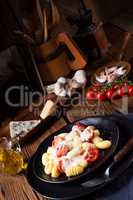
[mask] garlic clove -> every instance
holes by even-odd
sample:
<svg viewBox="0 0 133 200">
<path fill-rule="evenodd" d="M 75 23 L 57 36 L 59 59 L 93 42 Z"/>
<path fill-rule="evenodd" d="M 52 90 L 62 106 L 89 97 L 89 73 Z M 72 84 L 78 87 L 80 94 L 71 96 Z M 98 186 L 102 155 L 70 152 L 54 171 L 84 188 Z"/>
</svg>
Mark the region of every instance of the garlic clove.
<svg viewBox="0 0 133 200">
<path fill-rule="evenodd" d="M 57 79 L 57 82 L 63 84 L 65 84 L 67 81 L 67 79 L 63 77 L 61 77 Z"/>
<path fill-rule="evenodd" d="M 125 67 L 121 67 L 117 69 L 116 74 L 120 75 L 124 75 L 126 73 L 126 69 L 123 68 Z"/>
<path fill-rule="evenodd" d="M 99 76 L 95 75 L 96 79 L 99 83 L 105 83 L 107 81 L 107 77 L 105 76 Z"/>
<path fill-rule="evenodd" d="M 76 71 L 76 72 L 73 77 L 72 79 L 77 81 L 77 82 L 81 84 L 85 84 L 87 80 L 86 78 L 86 74 L 84 70 L 80 70 Z"/>
<path fill-rule="evenodd" d="M 65 97 L 67 96 L 67 91 L 64 89 L 62 89 L 58 95 L 58 96 Z"/>
<path fill-rule="evenodd" d="M 108 73 L 112 73 L 118 69 L 118 66 L 113 66 L 109 68 L 108 69 Z"/>
<path fill-rule="evenodd" d="M 62 85 L 61 83 L 57 82 L 56 82 L 54 90 L 54 93 L 58 96 L 66 97 L 65 96 L 67 95 L 67 91 L 65 89 Z"/>
<path fill-rule="evenodd" d="M 54 93 L 58 96 L 61 90 L 61 85 L 58 81 L 57 83 L 56 81 L 54 89 Z"/>
</svg>

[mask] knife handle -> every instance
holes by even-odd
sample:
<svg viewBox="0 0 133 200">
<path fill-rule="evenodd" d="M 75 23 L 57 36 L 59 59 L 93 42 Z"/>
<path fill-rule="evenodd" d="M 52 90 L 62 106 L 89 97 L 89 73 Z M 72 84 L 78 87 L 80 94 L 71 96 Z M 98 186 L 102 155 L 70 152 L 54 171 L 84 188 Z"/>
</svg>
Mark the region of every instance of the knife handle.
<svg viewBox="0 0 133 200">
<path fill-rule="evenodd" d="M 132 150 L 133 150 L 133 137 L 131 137 L 125 145 L 114 157 L 114 161 L 117 162 L 121 161 L 124 157 L 126 155 L 127 155 L 128 152 Z"/>
</svg>

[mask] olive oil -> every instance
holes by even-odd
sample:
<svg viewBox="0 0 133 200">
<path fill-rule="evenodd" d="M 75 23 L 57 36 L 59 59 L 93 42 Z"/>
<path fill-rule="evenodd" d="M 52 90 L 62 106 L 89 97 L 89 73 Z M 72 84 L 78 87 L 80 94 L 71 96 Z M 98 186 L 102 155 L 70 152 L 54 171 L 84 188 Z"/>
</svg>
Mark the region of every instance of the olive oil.
<svg viewBox="0 0 133 200">
<path fill-rule="evenodd" d="M 14 175 L 19 173 L 23 170 L 25 166 L 22 153 L 16 150 L 12 149 L 8 149 L 0 148 L 0 172 L 1 174 L 10 175 Z"/>
</svg>

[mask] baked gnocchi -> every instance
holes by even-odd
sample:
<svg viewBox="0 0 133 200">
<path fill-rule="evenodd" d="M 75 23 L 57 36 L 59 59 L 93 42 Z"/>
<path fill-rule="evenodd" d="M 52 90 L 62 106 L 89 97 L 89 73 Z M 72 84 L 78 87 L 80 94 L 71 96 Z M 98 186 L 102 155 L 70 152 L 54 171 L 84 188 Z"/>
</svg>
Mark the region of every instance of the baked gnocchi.
<svg viewBox="0 0 133 200">
<path fill-rule="evenodd" d="M 52 146 L 48 147 L 47 152 L 45 152 L 42 156 L 42 165 L 44 166 L 44 170 L 45 174 L 49 175 L 54 178 L 58 178 L 61 174 L 65 174 L 68 177 L 70 177 L 78 175 L 84 172 L 85 168 L 89 166 L 92 162 L 95 162 L 98 158 L 99 160 L 100 149 L 104 150 L 110 148 L 112 144 L 110 140 L 104 140 L 101 136 L 100 131 L 93 126 L 87 126 L 81 123 L 77 123 L 77 124 L 73 126 L 71 132 L 69 133 L 62 133 L 54 137 L 54 139 L 52 143 Z"/>
</svg>

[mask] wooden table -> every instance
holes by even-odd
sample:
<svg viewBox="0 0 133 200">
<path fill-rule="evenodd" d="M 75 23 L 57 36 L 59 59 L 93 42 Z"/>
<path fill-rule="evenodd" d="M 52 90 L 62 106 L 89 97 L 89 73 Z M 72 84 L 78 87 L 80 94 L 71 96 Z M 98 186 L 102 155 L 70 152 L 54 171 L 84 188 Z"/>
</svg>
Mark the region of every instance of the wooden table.
<svg viewBox="0 0 133 200">
<path fill-rule="evenodd" d="M 24 175 L 22 175 L 24 174 L 13 177 L 0 176 L 0 200 L 40 200 L 45 199 L 38 194 L 32 190 L 27 181 Z M 63 117 L 60 119 L 55 123 L 46 131 L 42 132 L 42 133 L 35 141 L 33 137 L 28 143 L 27 143 L 23 145 L 22 149 L 24 156 L 24 157 L 27 161 L 35 152 L 41 142 L 50 135 L 54 132 L 60 129 L 67 124 Z M 92 111 L 88 111 L 90 110 L 85 105 L 81 107 L 78 106 L 74 107 L 65 113 L 68 120 L 69 121 L 71 122 L 88 116 L 93 116 L 97 114 Z M 14 120 L 21 120 L 32 119 L 34 114 L 29 112 L 28 108 L 19 111 L 17 115 Z M 0 136 L 4 136 L 4 135 L 8 136 L 9 132 L 9 121 L 13 119 L 8 119 L 3 125 L 0 130 Z M 105 112 L 109 114 L 113 112 L 113 110 L 112 106 L 107 104 L 103 105 Z"/>
<path fill-rule="evenodd" d="M 9 176 L 0 176 L 0 200 L 43 200 L 44 198 L 40 197 L 42 196 L 38 194 L 32 190 L 27 181 L 24 175 L 22 174 L 23 175 L 13 176 L 15 177 Z M 44 132 L 37 140 L 33 140 L 30 142 L 24 145 L 22 150 L 24 155 L 25 160 L 26 159 L 29 159 L 34 153 L 41 142 L 47 137 L 57 130 L 58 130 L 64 126 L 65 125 L 66 125 L 65 121 L 63 119 L 59 119 L 57 123 L 53 124 L 53 125 L 49 130 Z"/>
<path fill-rule="evenodd" d="M 33 191 L 23 174 L 12 177 L 13 176 L 0 176 L 0 200 L 43 200 L 46 198 L 44 198 L 39 194 Z M 50 135 L 54 132 L 58 130 L 67 124 L 63 117 L 60 119 L 55 123 L 46 131 L 42 132 L 42 134 L 36 139 L 32 138 L 29 142 L 24 144 L 22 148 L 24 156 L 24 158 L 28 160 L 34 153 L 41 142 Z M 77 106 L 66 112 L 66 116 L 67 120 L 72 122 L 73 121 L 89 116 L 100 115 L 97 113 L 95 113 L 91 111 L 85 106 L 79 107 Z M 33 113 L 29 113 L 27 108 L 23 111 L 22 109 L 15 118 L 15 120 L 20 119 L 25 119 L 29 118 L 30 120 L 33 116 Z M 114 112 L 114 108 L 111 104 L 106 102 L 107 103 L 103 103 L 104 114 L 110 114 Z M 9 121 L 7 121 L 0 130 L 0 134 L 6 135 L 9 134 L 8 128 L 9 129 L 8 125 Z"/>
</svg>

